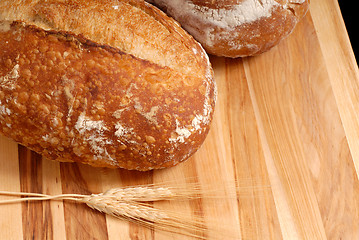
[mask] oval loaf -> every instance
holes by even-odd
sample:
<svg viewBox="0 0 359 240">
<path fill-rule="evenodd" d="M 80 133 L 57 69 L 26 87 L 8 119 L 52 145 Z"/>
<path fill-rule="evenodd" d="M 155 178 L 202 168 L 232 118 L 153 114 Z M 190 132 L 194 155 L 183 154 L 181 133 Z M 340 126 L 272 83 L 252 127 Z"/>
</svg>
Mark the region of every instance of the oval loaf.
<svg viewBox="0 0 359 240">
<path fill-rule="evenodd" d="M 118 167 L 143 171 L 173 166 L 191 156 L 202 144 L 208 132 L 214 109 L 216 94 L 216 88 L 211 67 L 207 55 L 200 45 L 173 20 L 156 8 L 141 0 L 46 0 L 1 0 L 0 5 L 0 132 L 6 136 L 50 159 L 85 163 L 99 167 Z"/>
<path fill-rule="evenodd" d="M 308 9 L 308 0 L 147 0 L 158 6 L 175 19 L 192 35 L 201 43 L 208 53 L 220 56 L 231 57 L 242 57 L 260 54 L 270 49 L 274 46 L 281 40 L 290 34 L 298 22 L 305 14 Z"/>
</svg>

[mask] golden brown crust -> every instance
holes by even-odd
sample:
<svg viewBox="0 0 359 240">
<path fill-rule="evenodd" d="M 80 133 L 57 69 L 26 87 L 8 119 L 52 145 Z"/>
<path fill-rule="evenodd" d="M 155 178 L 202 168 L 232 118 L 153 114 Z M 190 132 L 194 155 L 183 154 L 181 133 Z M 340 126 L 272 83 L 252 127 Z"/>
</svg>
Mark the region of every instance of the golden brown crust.
<svg viewBox="0 0 359 240">
<path fill-rule="evenodd" d="M 242 57 L 260 54 L 270 49 L 277 44 L 281 40 L 290 34 L 298 22 L 305 14 L 308 9 L 308 0 L 266 0 L 262 1 L 256 0 L 206 0 L 202 1 L 198 0 L 147 0 L 154 3 L 180 22 L 183 27 L 201 43 L 208 53 L 220 56 L 233 57 Z"/>
<path fill-rule="evenodd" d="M 41 5 L 41 12 L 49 11 L 41 17 L 41 25 L 38 18 L 30 22 L 29 14 L 18 21 L 10 21 L 9 16 L 0 13 L 4 20 L 0 21 L 0 132 L 48 158 L 63 161 L 75 161 L 101 167 L 120 167 L 128 169 L 147 170 L 172 166 L 188 158 L 199 148 L 206 136 L 212 117 L 215 100 L 215 87 L 212 70 L 204 52 L 195 41 L 162 13 L 140 1 L 115 1 L 119 3 L 130 3 L 137 6 L 131 10 L 133 16 L 139 11 L 142 19 L 150 18 L 149 22 L 156 23 L 165 31 L 169 32 L 170 40 L 177 48 L 182 48 L 185 56 L 176 53 L 180 59 L 191 59 L 192 66 L 184 68 L 181 61 L 176 65 L 170 62 L 165 65 L 155 61 L 159 56 L 148 59 L 130 54 L 116 45 L 121 45 L 121 39 L 114 42 L 102 41 L 92 33 L 81 34 L 81 24 L 66 28 L 48 15 L 46 23 L 43 17 L 54 9 Z M 80 1 L 70 1 L 82 6 Z M 44 31 L 45 25 L 50 28 Z M 169 60 L 174 56 L 167 55 Z M 34 9 L 40 9 L 38 4 Z M 157 47 L 151 49 L 156 52 Z"/>
</svg>

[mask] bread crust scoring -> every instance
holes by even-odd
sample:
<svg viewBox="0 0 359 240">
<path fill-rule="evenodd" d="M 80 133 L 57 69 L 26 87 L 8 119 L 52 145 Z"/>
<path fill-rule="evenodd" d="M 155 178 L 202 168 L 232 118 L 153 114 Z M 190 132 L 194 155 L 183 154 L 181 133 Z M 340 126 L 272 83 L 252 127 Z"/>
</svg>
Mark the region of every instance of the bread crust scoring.
<svg viewBox="0 0 359 240">
<path fill-rule="evenodd" d="M 216 90 L 211 67 L 204 50 L 172 20 L 158 10 L 142 1 L 131 0 L 106 2 L 98 0 L 90 3 L 83 1 L 34 1 L 21 5 L 20 1 L 14 4 L 3 2 L 0 14 L 0 132 L 48 158 L 56 160 L 81 162 L 100 167 L 120 167 L 128 169 L 147 170 L 173 166 L 191 156 L 202 144 L 208 132 L 214 109 Z M 97 13 L 101 7 L 108 14 L 98 21 L 105 22 L 109 20 L 107 16 L 114 17 L 125 12 L 135 18 L 143 23 L 139 28 L 144 28 L 147 22 L 154 25 L 152 30 L 160 29 L 157 39 L 166 39 L 165 46 L 172 45 L 178 52 L 164 51 L 160 43 L 153 37 L 146 38 L 143 32 L 126 40 L 121 34 L 109 37 L 109 32 L 102 36 L 103 31 L 96 29 L 92 30 L 88 23 L 91 9 Z M 135 26 L 125 26 L 130 22 L 126 20 L 114 27 L 126 31 Z M 73 10 L 61 16 L 56 15 L 58 10 L 65 8 Z M 81 22 L 77 19 L 79 12 L 86 12 L 81 15 Z M 115 18 L 108 25 L 116 25 Z M 146 50 L 140 52 L 135 45 Z M 146 49 L 152 50 L 150 55 Z"/>
</svg>

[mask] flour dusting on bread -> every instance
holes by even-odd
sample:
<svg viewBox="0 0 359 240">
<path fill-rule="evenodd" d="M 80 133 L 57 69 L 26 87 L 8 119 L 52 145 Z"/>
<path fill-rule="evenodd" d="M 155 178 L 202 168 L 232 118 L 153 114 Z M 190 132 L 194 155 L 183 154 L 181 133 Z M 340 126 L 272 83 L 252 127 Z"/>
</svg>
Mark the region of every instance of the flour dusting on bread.
<svg viewBox="0 0 359 240">
<path fill-rule="evenodd" d="M 306 12 L 308 8 L 308 0 L 235 0 L 231 1 L 217 0 L 206 1 L 184 0 L 148 0 L 167 12 L 171 16 L 181 23 L 182 26 L 200 42 L 209 53 L 220 56 L 233 57 L 239 57 L 255 55 L 266 51 L 274 46 L 291 32 L 298 21 Z"/>
<path fill-rule="evenodd" d="M 12 70 L 5 75 L 4 76 L 0 76 L 0 86 L 7 89 L 11 90 L 15 88 L 16 80 L 20 77 L 19 72 L 19 64 L 17 64 L 11 69 Z"/>
</svg>

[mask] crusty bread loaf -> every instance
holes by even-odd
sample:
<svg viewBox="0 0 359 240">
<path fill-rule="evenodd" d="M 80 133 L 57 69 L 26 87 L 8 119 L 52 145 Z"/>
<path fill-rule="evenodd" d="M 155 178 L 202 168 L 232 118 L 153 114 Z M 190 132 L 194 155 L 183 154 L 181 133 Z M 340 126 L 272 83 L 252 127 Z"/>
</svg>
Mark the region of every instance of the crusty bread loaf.
<svg viewBox="0 0 359 240">
<path fill-rule="evenodd" d="M 200 45 L 173 20 L 156 8 L 141 0 L 42 0 L 0 0 L 0 132 L 7 136 L 50 159 L 80 162 L 100 167 L 119 167 L 128 169 L 147 170 L 173 166 L 191 156 L 202 144 L 208 132 L 215 104 L 216 90 L 211 67 L 207 55 Z"/>
<path fill-rule="evenodd" d="M 242 57 L 260 54 L 270 49 L 292 32 L 297 23 L 305 14 L 308 8 L 308 0 L 147 0 L 158 6 L 175 19 L 192 35 L 201 43 L 208 53 L 220 56 L 233 57 Z"/>
</svg>

